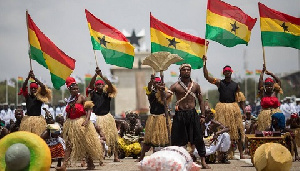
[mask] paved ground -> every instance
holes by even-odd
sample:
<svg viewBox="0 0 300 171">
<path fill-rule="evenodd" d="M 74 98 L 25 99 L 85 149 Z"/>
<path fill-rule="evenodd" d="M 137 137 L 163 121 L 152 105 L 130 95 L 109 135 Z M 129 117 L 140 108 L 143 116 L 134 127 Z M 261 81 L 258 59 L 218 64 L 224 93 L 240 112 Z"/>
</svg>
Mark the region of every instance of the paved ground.
<svg viewBox="0 0 300 171">
<path fill-rule="evenodd" d="M 96 170 L 107 171 L 139 171 L 137 162 L 133 162 L 135 161 L 135 159 L 129 158 L 122 159 L 122 162 L 113 162 L 113 159 L 108 158 L 104 160 L 104 166 L 99 166 L 99 163 L 95 163 L 96 166 Z M 239 160 L 239 155 L 237 155 L 238 153 L 235 156 L 236 160 L 230 160 L 231 164 L 210 164 L 211 169 L 206 169 L 209 171 L 254 171 L 256 170 L 254 166 L 251 163 L 250 159 L 245 159 Z M 76 167 L 72 167 L 67 169 L 69 171 L 78 171 L 85 170 L 85 167 L 80 167 L 80 163 L 76 163 Z M 293 163 L 291 171 L 300 171 L 300 162 L 298 161 Z M 54 166 L 55 168 L 56 162 L 52 164 L 53 167 L 49 170 L 51 171 L 55 171 Z M 151 153 L 147 154 L 150 155 Z"/>
</svg>

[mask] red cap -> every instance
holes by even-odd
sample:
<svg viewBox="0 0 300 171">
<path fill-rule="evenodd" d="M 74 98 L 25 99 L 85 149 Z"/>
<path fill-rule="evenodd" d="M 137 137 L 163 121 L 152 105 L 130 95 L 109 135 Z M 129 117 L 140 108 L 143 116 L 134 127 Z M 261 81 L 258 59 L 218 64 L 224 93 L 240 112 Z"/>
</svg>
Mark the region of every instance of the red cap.
<svg viewBox="0 0 300 171">
<path fill-rule="evenodd" d="M 30 83 L 30 88 L 33 88 L 37 89 L 38 88 L 38 84 L 34 82 Z"/>
<path fill-rule="evenodd" d="M 269 82 L 274 83 L 274 80 L 270 77 L 269 77 L 265 79 L 265 82 Z"/>
<path fill-rule="evenodd" d="M 102 84 L 104 85 L 105 84 L 103 80 L 97 80 L 95 83 L 95 85 Z"/>
<path fill-rule="evenodd" d="M 67 87 L 68 88 L 69 88 L 71 84 L 76 83 L 76 82 L 75 78 L 71 77 L 69 77 L 66 79 L 66 83 L 65 83 Z"/>
</svg>

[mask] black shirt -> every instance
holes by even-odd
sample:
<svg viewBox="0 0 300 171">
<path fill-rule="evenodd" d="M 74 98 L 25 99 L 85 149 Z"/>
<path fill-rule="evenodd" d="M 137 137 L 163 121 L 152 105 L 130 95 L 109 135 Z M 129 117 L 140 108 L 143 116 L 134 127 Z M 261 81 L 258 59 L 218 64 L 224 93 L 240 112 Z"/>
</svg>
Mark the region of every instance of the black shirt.
<svg viewBox="0 0 300 171">
<path fill-rule="evenodd" d="M 43 103 L 43 102 L 37 99 L 36 96 L 35 96 L 30 95 L 26 96 L 26 103 L 27 115 L 30 116 L 40 116 L 41 114 L 41 107 Z"/>
<path fill-rule="evenodd" d="M 164 105 L 159 102 L 155 95 L 156 91 L 153 91 L 153 89 L 149 95 L 148 94 L 148 98 L 150 105 L 150 113 L 156 115 L 157 115 L 165 113 L 165 110 Z"/>
<path fill-rule="evenodd" d="M 227 83 L 224 79 L 220 81 L 220 85 L 218 89 L 219 93 L 220 93 L 219 100 L 222 103 L 232 103 L 236 101 L 235 99 L 235 95 L 238 87 L 238 84 L 233 81 L 228 82 Z"/>
<path fill-rule="evenodd" d="M 102 116 L 108 114 L 110 111 L 110 105 L 111 97 L 108 96 L 108 93 L 101 93 L 101 94 L 95 91 L 92 91 L 91 94 L 91 100 L 92 100 L 94 104 L 93 111 L 96 114 L 94 115 Z"/>
</svg>

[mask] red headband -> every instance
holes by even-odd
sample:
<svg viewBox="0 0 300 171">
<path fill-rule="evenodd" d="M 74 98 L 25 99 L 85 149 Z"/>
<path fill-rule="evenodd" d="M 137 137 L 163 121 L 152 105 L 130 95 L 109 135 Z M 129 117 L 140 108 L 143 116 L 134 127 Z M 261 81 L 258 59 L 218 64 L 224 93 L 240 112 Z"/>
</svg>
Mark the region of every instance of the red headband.
<svg viewBox="0 0 300 171">
<path fill-rule="evenodd" d="M 274 83 L 274 80 L 270 77 L 269 77 L 265 79 L 265 83 L 269 82 Z"/>
<path fill-rule="evenodd" d="M 155 77 L 155 82 L 161 82 L 161 81 L 160 77 Z"/>
<path fill-rule="evenodd" d="M 102 84 L 104 85 L 105 84 L 103 80 L 97 80 L 95 83 L 95 85 Z"/>
<path fill-rule="evenodd" d="M 38 88 L 38 84 L 34 82 L 30 83 L 30 88 L 33 88 L 37 89 Z"/>
<path fill-rule="evenodd" d="M 226 67 L 223 69 L 223 74 L 226 70 L 227 71 L 233 72 L 233 71 L 230 67 Z"/>
<path fill-rule="evenodd" d="M 68 89 L 73 83 L 77 83 L 76 82 L 75 78 L 71 77 L 69 77 L 66 79 L 66 83 L 65 83 Z"/>
</svg>

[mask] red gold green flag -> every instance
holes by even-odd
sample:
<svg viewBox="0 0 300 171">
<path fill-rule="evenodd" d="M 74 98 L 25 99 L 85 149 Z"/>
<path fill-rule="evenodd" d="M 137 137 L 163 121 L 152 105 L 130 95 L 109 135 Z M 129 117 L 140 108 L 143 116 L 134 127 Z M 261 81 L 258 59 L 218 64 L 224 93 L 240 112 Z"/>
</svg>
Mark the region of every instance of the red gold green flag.
<svg viewBox="0 0 300 171">
<path fill-rule="evenodd" d="M 23 77 L 18 77 L 18 81 L 19 83 L 23 82 Z"/>
<path fill-rule="evenodd" d="M 85 74 L 85 80 L 87 81 L 91 81 L 92 75 L 90 74 Z"/>
<path fill-rule="evenodd" d="M 260 16 L 261 38 L 263 47 L 264 46 L 277 46 L 290 47 L 298 49 L 300 49 L 300 19 L 275 10 L 268 7 L 261 3 L 258 3 L 259 7 Z"/>
<path fill-rule="evenodd" d="M 241 9 L 235 6 L 231 6 L 231 5 L 219 0 L 208 0 L 207 10 L 206 27 L 206 39 L 210 39 L 215 41 L 227 47 L 233 47 L 239 44 L 244 44 L 248 45 L 249 40 L 250 42 L 251 31 L 256 22 L 256 18 L 254 19 L 248 15 L 244 13 Z"/>
<path fill-rule="evenodd" d="M 73 71 L 75 67 L 75 59 L 72 58 L 67 55 L 62 51 L 47 37 L 44 34 L 36 25 L 33 21 L 27 11 L 26 13 L 27 17 L 28 31 L 28 35 L 30 47 L 30 58 L 35 60 L 46 68 L 49 69 L 53 86 L 56 89 L 60 89 L 61 86 L 65 84 L 65 82 L 66 78 L 70 76 Z"/>
<path fill-rule="evenodd" d="M 99 19 L 97 18 L 87 10 L 85 10 L 86 16 L 91 37 L 92 44 L 94 50 L 101 50 L 101 52 L 106 62 L 106 63 L 118 66 L 127 68 L 132 69 L 133 65 L 134 57 L 134 48 L 122 33 L 118 30 Z"/>
<path fill-rule="evenodd" d="M 246 72 L 245 70 L 246 75 L 252 75 L 253 73 L 253 71 L 246 70 Z"/>
<path fill-rule="evenodd" d="M 151 44 L 151 52 L 167 51 L 173 54 L 177 54 L 185 60 L 175 63 L 178 65 L 185 63 L 191 64 L 193 69 L 199 69 L 203 66 L 203 62 L 202 58 L 205 53 L 205 39 L 200 38 L 183 32 L 176 29 L 162 22 L 155 18 L 150 14 L 150 22 Z M 208 41 L 206 47 L 206 49 L 208 45 Z"/>
<path fill-rule="evenodd" d="M 255 72 L 256 75 L 260 75 L 262 71 L 263 70 L 256 69 Z"/>
</svg>

